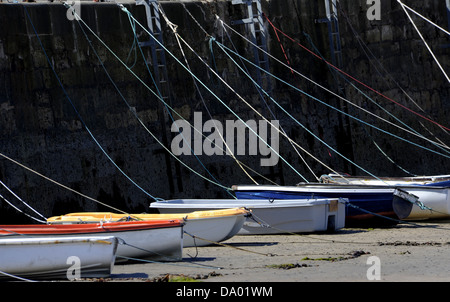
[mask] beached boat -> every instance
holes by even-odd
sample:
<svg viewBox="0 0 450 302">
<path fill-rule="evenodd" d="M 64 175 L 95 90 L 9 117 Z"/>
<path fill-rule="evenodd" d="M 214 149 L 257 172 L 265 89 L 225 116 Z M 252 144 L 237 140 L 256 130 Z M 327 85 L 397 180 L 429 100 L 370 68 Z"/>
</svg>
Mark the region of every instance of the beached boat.
<svg viewBox="0 0 450 302">
<path fill-rule="evenodd" d="M 59 236 L 55 237 L 34 237 L 23 236 L 19 238 L 0 238 L 0 278 L 56 279 L 92 278 L 109 277 L 115 262 L 116 252 L 118 245 L 118 238 L 111 236 L 89 236 L 63 237 Z"/>
<path fill-rule="evenodd" d="M 183 244 L 184 247 L 201 246 L 205 246 L 224 241 L 236 235 L 242 227 L 246 219 L 250 212 L 243 208 L 231 208 L 229 209 L 203 211 L 197 211 L 189 213 L 179 214 L 125 214 L 106 212 L 89 212 L 71 213 L 59 216 L 48 218 L 47 222 L 51 224 L 72 223 L 92 223 L 101 221 L 138 220 L 149 221 L 173 219 L 185 220 Z"/>
<path fill-rule="evenodd" d="M 0 238 L 16 238 L 25 235 L 28 237 L 43 237 L 47 236 L 51 238 L 58 236 L 64 237 L 91 236 L 113 236 L 118 238 L 119 242 L 116 257 L 116 261 L 124 261 L 129 258 L 138 258 L 155 260 L 160 261 L 178 261 L 182 259 L 183 232 L 184 222 L 179 220 L 163 220 L 159 221 L 151 221 L 105 222 L 89 224 L 60 224 L 56 225 L 42 224 L 18 225 L 0 225 Z"/>
<path fill-rule="evenodd" d="M 299 184 L 295 186 L 253 185 L 234 185 L 232 188 L 239 199 L 292 199 L 325 198 L 345 198 L 349 200 L 346 207 L 346 226 L 372 226 L 393 225 L 397 224 L 400 220 L 406 218 L 410 214 L 415 197 L 399 189 L 391 188 L 383 188 L 374 186 L 313 183 L 315 184 Z"/>
<path fill-rule="evenodd" d="M 364 185 L 375 186 L 386 188 L 394 187 L 399 188 L 409 193 L 414 195 L 418 198 L 418 202 L 414 204 L 410 214 L 404 220 L 442 219 L 446 219 L 450 218 L 450 177 L 447 175 L 411 177 L 381 177 L 377 179 L 364 177 L 352 176 L 346 176 L 342 177 L 338 175 L 331 174 L 320 177 L 323 183 Z"/>
<path fill-rule="evenodd" d="M 320 183 L 336 183 L 353 184 L 376 185 L 390 185 L 394 186 L 401 185 L 417 185 L 440 186 L 450 186 L 450 175 L 440 175 L 424 176 L 402 177 L 374 177 L 354 176 L 342 174 L 325 174 L 320 177 Z"/>
<path fill-rule="evenodd" d="M 157 209 L 162 213 L 186 213 L 194 211 L 198 211 L 227 208 L 244 207 L 251 210 L 252 215 L 246 218 L 246 220 L 238 234 L 242 235 L 257 234 L 305 233 L 306 232 L 329 231 L 334 231 L 344 227 L 345 221 L 345 200 L 335 198 L 333 199 L 286 200 L 259 200 L 215 199 L 190 199 L 168 200 L 152 202 L 149 207 Z"/>
</svg>

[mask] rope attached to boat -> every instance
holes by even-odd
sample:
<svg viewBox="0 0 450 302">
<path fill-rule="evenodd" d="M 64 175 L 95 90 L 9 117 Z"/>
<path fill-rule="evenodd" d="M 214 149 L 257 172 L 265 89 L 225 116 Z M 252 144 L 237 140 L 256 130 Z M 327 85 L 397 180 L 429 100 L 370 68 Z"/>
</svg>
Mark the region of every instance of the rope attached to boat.
<svg viewBox="0 0 450 302">
<path fill-rule="evenodd" d="M 382 97 L 388 100 L 418 116 L 424 119 L 441 127 L 442 128 L 450 131 L 450 128 L 444 126 L 422 115 L 403 105 L 397 102 L 385 95 L 359 80 L 325 60 L 324 63 L 330 66 L 347 77 L 353 80 Z M 324 60 L 312 51 L 303 45 L 297 40 L 291 37 L 279 29 L 274 26 L 273 25 L 273 29 L 277 31 L 288 39 L 302 48 L 314 56 L 321 60 Z M 269 19 L 266 20 L 270 21 Z"/>
<path fill-rule="evenodd" d="M 67 92 L 52 63 L 44 47 L 35 27 L 27 10 L 26 6 L 24 6 L 24 10 L 37 39 L 41 48 L 52 71 L 56 79 L 66 98 L 71 105 L 75 113 L 85 129 L 92 139 L 102 152 L 113 165 L 134 185 L 138 188 L 145 194 L 152 198 L 152 199 L 156 201 L 160 199 L 155 197 L 154 197 L 143 188 L 139 185 L 117 165 L 117 164 L 106 151 L 100 143 L 95 137 L 85 122 L 80 113 L 77 109 L 75 105 L 72 101 Z"/>
<path fill-rule="evenodd" d="M 38 176 L 63 188 L 76 194 L 77 194 L 82 197 L 95 202 L 102 205 L 117 211 L 125 214 L 127 213 L 123 211 L 115 208 L 105 203 L 103 203 L 91 197 L 81 193 L 56 181 L 40 173 L 9 157 L 4 154 L 0 153 L 0 157 L 2 157 L 28 171 L 33 173 Z"/>
<path fill-rule="evenodd" d="M 396 1 L 401 5 L 401 6 L 410 21 L 428 50 L 431 55 L 447 80 L 450 84 L 450 78 L 449 76 L 444 69 L 427 43 L 411 17 L 405 8 L 407 8 L 412 11 L 414 11 L 404 4 L 399 0 Z M 423 18 L 428 21 L 429 20 L 420 15 Z M 447 30 L 445 32 L 448 34 Z"/>
<path fill-rule="evenodd" d="M 268 253 L 262 253 L 241 248 L 233 246 L 223 243 L 210 240 L 194 235 L 184 231 L 184 233 L 192 237 L 192 238 L 202 240 L 214 244 L 218 245 L 232 248 L 243 251 L 256 254 L 267 256 L 277 256 L 276 254 Z M 197 246 L 196 247 L 197 249 Z"/>
<path fill-rule="evenodd" d="M 193 77 L 216 99 L 223 105 L 238 119 L 255 135 L 259 138 L 259 140 L 263 143 L 269 148 L 295 172 L 301 177 L 307 181 L 288 161 L 275 150 L 257 133 L 234 111 L 215 93 L 194 74 L 173 54 L 162 44 L 140 23 L 132 16 L 131 16 L 136 23 L 149 35 L 157 42 L 159 46 L 163 49 L 184 69 Z M 241 96 L 226 82 L 205 62 L 203 58 L 196 53 L 191 47 L 190 45 L 185 42 L 179 34 L 177 34 L 179 39 L 196 55 L 203 64 L 208 67 L 210 71 L 230 89 L 239 99 L 243 101 L 248 105 L 249 105 L 247 101 Z M 127 13 L 125 8 L 119 4 L 122 10 Z M 253 110 L 257 111 L 253 107 Z M 272 126 L 274 125 L 269 122 Z"/>
<path fill-rule="evenodd" d="M 143 259 L 118 255 L 117 254 L 116 258 L 121 258 L 123 259 L 137 261 L 151 263 L 157 263 L 170 265 L 183 266 L 187 266 L 187 265 L 176 263 L 165 262 L 152 260 L 148 259 Z M 166 257 L 168 261 L 181 261 L 178 259 L 170 258 L 165 255 L 144 249 L 127 243 L 122 239 L 118 237 L 117 236 L 119 244 L 125 245 L 134 248 L 150 253 L 161 256 Z M 205 267 L 218 269 L 222 269 L 221 267 L 217 267 L 205 265 L 197 263 L 193 263 L 197 265 L 198 266 L 192 266 L 195 267 L 199 266 L 201 267 Z"/>
<path fill-rule="evenodd" d="M 17 279 L 23 281 L 32 282 L 36 282 L 38 281 L 27 279 L 22 277 L 7 273 L 8 272 L 0 271 L 0 274 L 4 275 L 11 278 Z"/>
<path fill-rule="evenodd" d="M 117 60 L 135 77 L 138 81 L 142 83 L 144 87 L 157 97 L 166 107 L 170 109 L 179 116 L 183 119 L 185 119 L 171 107 L 138 76 L 111 50 L 106 44 L 84 21 L 84 20 L 77 15 L 77 21 L 82 23 Z M 166 147 L 145 125 L 141 119 L 139 119 L 135 110 L 131 110 L 132 113 L 138 120 L 145 129 L 157 142 L 162 148 L 170 154 L 173 158 L 179 162 L 189 170 L 207 181 L 212 183 L 228 191 L 231 191 L 231 189 L 207 178 L 194 170 L 189 166 L 172 153 L 171 150 Z M 145 30 L 145 28 L 130 14 L 130 18 Z M 122 4 L 118 4 L 123 11 L 128 14 L 126 9 Z M 66 7 L 69 4 L 63 3 Z M 73 14 L 76 14 L 75 10 Z M 71 8 L 70 6 L 67 8 Z M 154 37 L 151 38 L 155 39 Z M 122 100 L 126 101 L 125 99 Z M 130 107 L 128 103 L 129 108 Z"/>
<path fill-rule="evenodd" d="M 399 223 L 412 225 L 416 227 L 426 228 L 430 226 L 422 225 L 409 221 L 407 221 L 381 215 L 362 208 L 355 205 L 347 201 L 339 201 L 347 206 L 378 217 L 384 219 L 385 219 Z M 314 238 L 309 235 L 306 235 L 298 233 L 288 231 L 283 229 L 277 228 L 269 224 L 259 217 L 252 213 L 250 217 L 253 221 L 260 225 L 263 228 L 270 228 L 287 234 L 301 236 L 306 236 L 309 238 Z M 315 237 L 315 239 L 326 241 L 330 241 L 336 243 L 342 243 L 365 244 L 371 244 L 373 243 L 355 242 L 343 241 L 339 241 L 332 239 L 327 239 Z M 438 229 L 448 230 L 448 228 L 440 228 Z M 434 226 L 431 228 L 435 228 Z"/>
<path fill-rule="evenodd" d="M 253 212 L 250 218 L 254 221 L 254 222 L 258 224 L 263 228 L 270 228 L 281 232 L 287 234 L 292 235 L 313 239 L 335 243 L 339 243 L 362 244 L 372 244 L 374 243 L 361 242 L 357 242 L 339 241 L 334 239 L 330 239 L 315 237 L 313 237 L 309 235 L 293 232 L 278 228 L 273 226 L 269 224 L 259 217 L 255 215 Z"/>
</svg>

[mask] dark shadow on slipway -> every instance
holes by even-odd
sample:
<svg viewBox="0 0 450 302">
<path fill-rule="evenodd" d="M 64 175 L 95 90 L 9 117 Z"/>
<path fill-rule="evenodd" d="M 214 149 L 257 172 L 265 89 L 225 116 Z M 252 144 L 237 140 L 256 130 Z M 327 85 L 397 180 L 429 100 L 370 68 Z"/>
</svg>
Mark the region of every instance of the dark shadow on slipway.
<svg viewBox="0 0 450 302">
<path fill-rule="evenodd" d="M 240 247 L 244 246 L 248 247 L 259 246 L 271 246 L 276 245 L 279 243 L 277 242 L 245 242 L 229 243 L 223 242 L 228 246 L 233 246 Z"/>
<path fill-rule="evenodd" d="M 212 261 L 216 260 L 216 257 L 199 257 L 191 256 L 193 257 L 188 257 L 182 258 L 182 262 L 203 262 Z"/>
<path fill-rule="evenodd" d="M 369 232 L 369 229 L 361 228 L 349 228 L 347 229 L 341 229 L 337 231 L 331 231 L 333 232 L 325 231 L 321 232 L 301 233 L 289 233 L 277 234 L 261 235 L 257 235 L 263 238 L 266 236 L 275 236 L 279 235 L 284 236 L 304 236 L 313 235 L 311 236 L 320 235 L 336 235 L 336 236 L 356 233 Z M 231 246 L 269 246 L 278 245 L 280 242 L 266 241 L 268 242 L 261 241 L 263 242 L 234 242 L 230 243 L 224 242 L 224 244 Z"/>
<path fill-rule="evenodd" d="M 145 278 L 145 279 L 149 277 L 148 274 L 142 273 L 126 273 L 122 274 L 112 274 L 111 273 L 110 278 L 115 279 L 121 279 L 138 278 Z"/>
<path fill-rule="evenodd" d="M 345 228 L 343 229 L 339 229 L 341 230 L 332 233 L 328 233 L 326 234 L 339 235 L 346 235 L 351 234 L 362 233 L 369 232 L 370 230 L 366 228 Z"/>
</svg>

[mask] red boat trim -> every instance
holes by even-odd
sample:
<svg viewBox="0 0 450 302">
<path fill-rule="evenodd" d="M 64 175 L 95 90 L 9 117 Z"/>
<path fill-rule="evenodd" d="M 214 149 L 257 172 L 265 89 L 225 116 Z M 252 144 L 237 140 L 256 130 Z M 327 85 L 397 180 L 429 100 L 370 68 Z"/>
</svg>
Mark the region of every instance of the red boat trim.
<svg viewBox="0 0 450 302">
<path fill-rule="evenodd" d="M 139 221 L 117 222 L 90 223 L 84 224 L 70 224 L 48 225 L 32 225 L 34 224 L 26 225 L 0 225 L 0 235 L 29 234 L 49 235 L 56 234 L 73 234 L 90 233 L 113 232 L 133 231 L 162 228 L 179 227 L 185 223 L 181 220 L 171 219 L 172 220 L 154 221 Z"/>
</svg>

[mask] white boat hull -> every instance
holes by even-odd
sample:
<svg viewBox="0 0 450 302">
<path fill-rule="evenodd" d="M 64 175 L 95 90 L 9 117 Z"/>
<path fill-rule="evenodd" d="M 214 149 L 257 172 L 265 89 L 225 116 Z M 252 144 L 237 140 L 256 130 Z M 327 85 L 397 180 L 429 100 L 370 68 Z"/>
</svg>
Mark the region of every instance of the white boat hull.
<svg viewBox="0 0 450 302">
<path fill-rule="evenodd" d="M 358 176 L 352 176 L 333 174 L 329 174 L 320 176 L 320 182 L 325 183 L 333 183 L 354 184 L 359 185 L 363 184 L 368 185 L 388 185 L 395 186 L 400 184 L 403 185 L 419 185 L 432 184 L 441 182 L 445 182 L 450 180 L 450 175 L 440 175 L 426 176 L 404 177 L 378 177 L 378 178 Z"/>
<path fill-rule="evenodd" d="M 215 243 L 224 241 L 236 235 L 243 226 L 246 220 L 245 215 L 235 215 L 231 216 L 228 216 L 209 218 L 188 219 L 184 227 L 183 247 L 203 246 L 207 246 Z"/>
<path fill-rule="evenodd" d="M 119 238 L 119 245 L 117 255 L 117 262 L 126 257 L 135 258 L 147 258 L 157 261 L 180 261 L 182 258 L 182 247 L 205 246 L 220 242 L 230 238 L 236 234 L 242 226 L 245 220 L 245 215 L 235 215 L 233 216 L 206 218 L 187 219 L 182 229 L 168 228 L 164 229 L 152 230 L 152 232 L 132 233 L 127 233 L 113 234 Z M 195 240 L 192 235 L 197 236 Z"/>
<path fill-rule="evenodd" d="M 179 200 L 169 200 L 154 202 L 149 207 L 156 208 L 162 213 L 186 213 L 194 211 L 242 207 L 248 208 L 252 213 L 251 217 L 247 218 L 238 233 L 240 235 L 268 234 L 317 232 L 318 231 L 337 230 L 344 227 L 345 223 L 345 205 L 342 200 L 334 199 L 282 200 L 255 200 L 201 199 L 181 199 Z"/>
<path fill-rule="evenodd" d="M 437 219 L 450 218 L 450 201 L 449 188 L 429 187 L 410 187 L 406 186 L 404 187 L 400 187 L 401 189 L 418 197 L 420 202 L 425 206 L 431 209 L 423 209 L 414 203 L 414 205 L 409 216 L 404 219 L 408 220 Z"/>
<path fill-rule="evenodd" d="M 46 220 L 51 225 L 71 224 L 98 223 L 102 221 L 107 222 L 111 222 L 123 220 L 133 220 L 156 221 L 163 219 L 182 219 L 184 223 L 183 247 L 204 246 L 211 245 L 228 239 L 237 234 L 244 224 L 248 211 L 241 209 L 228 209 L 219 211 L 205 211 L 189 213 L 162 215 L 164 214 L 134 214 L 124 215 L 115 213 L 103 212 L 70 213 L 65 215 L 52 217 Z"/>
<path fill-rule="evenodd" d="M 150 259 L 154 261 L 179 261 L 182 259 L 183 237 L 183 227 L 173 227 L 167 228 L 145 230 L 138 230 L 122 232 L 108 232 L 108 235 L 116 236 L 119 240 L 116 261 L 125 261 L 129 258 Z"/>
<path fill-rule="evenodd" d="M 65 278 L 70 279 L 76 277 L 88 278 L 93 277 L 106 277 L 110 276 L 114 263 L 118 244 L 118 240 L 114 237 L 109 236 L 107 237 L 79 237 L 42 237 L 30 238 L 27 236 L 19 238 L 0 238 L 0 267 L 0 277 L 9 277 L 5 273 L 24 278 Z"/>
<path fill-rule="evenodd" d="M 107 236 L 112 236 L 117 238 L 119 242 L 116 255 L 116 262 L 121 262 L 131 258 L 148 259 L 156 261 L 179 261 L 182 259 L 183 237 L 183 224 L 179 224 L 169 227 L 147 228 L 146 227 L 133 229 L 111 230 L 108 226 L 115 223 L 104 223 L 103 226 L 100 222 L 97 226 L 97 232 L 88 231 L 84 233 L 68 231 L 57 235 L 50 230 L 44 232 L 34 233 L 27 233 L 26 237 L 54 238 L 57 236 L 75 238 L 81 235 L 88 237 Z M 4 226 L 6 232 L 2 238 L 19 238 L 23 236 L 12 225 L 10 228 Z M 89 224 L 82 224 L 79 226 L 85 226 Z M 8 230 L 13 230 L 13 232 L 8 232 Z M 128 223 L 122 223 L 125 225 Z"/>
</svg>

